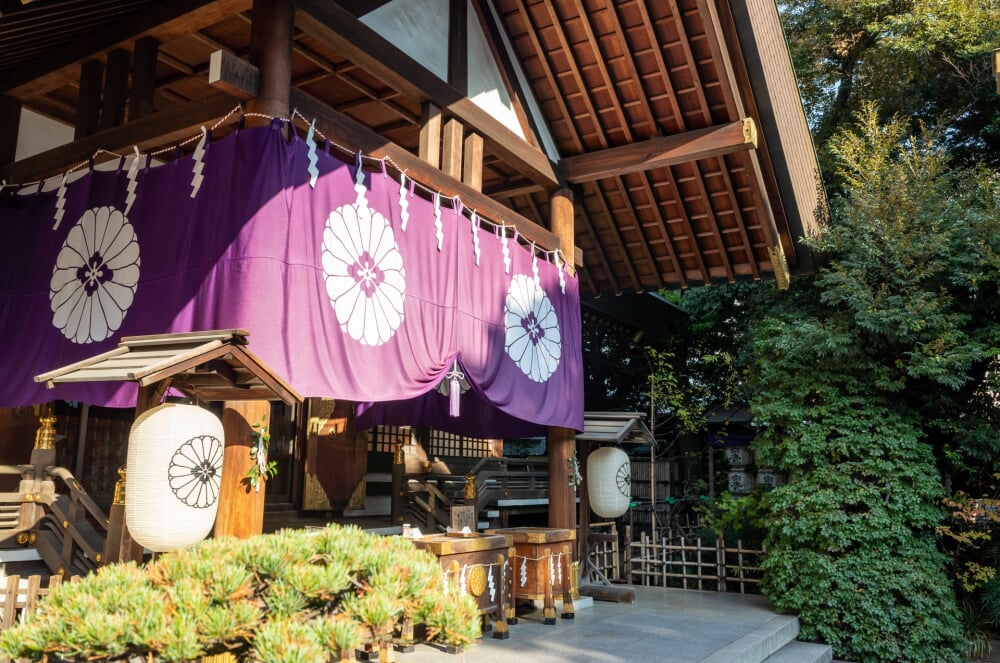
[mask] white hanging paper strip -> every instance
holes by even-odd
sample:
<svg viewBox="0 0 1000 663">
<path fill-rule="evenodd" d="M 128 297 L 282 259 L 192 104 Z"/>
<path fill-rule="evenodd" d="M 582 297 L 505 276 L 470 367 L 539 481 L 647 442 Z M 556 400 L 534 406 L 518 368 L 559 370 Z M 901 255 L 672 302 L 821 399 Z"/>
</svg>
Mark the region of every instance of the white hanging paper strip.
<svg viewBox="0 0 1000 663">
<path fill-rule="evenodd" d="M 359 206 L 363 205 L 367 207 L 366 196 L 367 191 L 364 184 L 365 173 L 363 166 L 361 153 L 359 152 L 357 156 L 356 166 L 357 168 L 355 176 L 355 185 L 354 187 L 358 195 L 356 202 Z"/>
<path fill-rule="evenodd" d="M 53 230 L 59 229 L 58 228 L 64 215 L 65 200 L 66 192 L 66 182 L 69 174 L 68 172 L 63 175 L 57 194 L 56 199 L 55 224 L 54 222 Z"/>
<path fill-rule="evenodd" d="M 138 145 L 131 148 L 135 151 L 135 155 L 132 159 L 132 163 L 128 168 L 128 173 L 124 176 L 128 183 L 125 187 L 125 209 L 123 213 L 126 217 L 131 210 L 132 212 L 132 206 L 135 202 L 135 191 L 139 184 L 139 163 L 142 159 Z"/>
<path fill-rule="evenodd" d="M 435 193 L 433 197 L 435 224 L 435 236 L 437 240 L 437 247 L 438 251 L 442 251 L 444 236 L 440 205 L 440 193 Z"/>
<path fill-rule="evenodd" d="M 530 247 L 532 255 L 532 268 L 533 280 L 536 288 L 541 288 L 540 284 L 540 280 L 538 266 L 538 260 L 534 242 Z"/>
<path fill-rule="evenodd" d="M 307 146 L 307 158 L 308 162 L 307 171 L 310 176 L 309 184 L 311 188 L 315 188 L 318 178 L 319 172 L 317 164 L 318 164 L 317 146 L 314 135 L 315 133 L 315 118 L 311 123 L 307 132 L 305 141 Z"/>
<path fill-rule="evenodd" d="M 565 294 L 566 285 L 565 274 L 565 263 L 562 259 L 561 251 L 556 251 L 555 256 L 558 269 L 558 274 L 560 287 L 562 294 Z"/>
<path fill-rule="evenodd" d="M 557 576 L 558 584 L 561 588 L 563 580 L 562 567 L 561 561 L 563 553 L 559 553 L 557 560 Z"/>
<path fill-rule="evenodd" d="M 201 126 L 202 135 L 193 154 L 193 176 L 191 184 L 192 190 L 190 197 L 195 199 L 200 189 L 204 178 L 202 173 L 204 168 L 205 147 L 208 133 L 205 127 Z"/>
<path fill-rule="evenodd" d="M 526 558 L 522 558 L 522 561 L 520 571 L 520 577 L 519 579 L 520 583 L 520 587 L 525 587 L 527 580 L 527 573 Z"/>
<path fill-rule="evenodd" d="M 549 565 L 549 581 L 552 585 L 555 581 L 554 556 L 550 554 L 548 557 Z"/>
<path fill-rule="evenodd" d="M 468 566 L 463 564 L 460 574 L 459 579 L 459 585 L 460 591 L 464 593 L 466 592 L 467 576 L 467 572 Z"/>
<path fill-rule="evenodd" d="M 399 206 L 400 210 L 401 228 L 404 233 L 406 230 L 409 217 L 408 208 L 408 192 L 406 184 L 406 177 L 405 173 L 400 173 Z"/>
<path fill-rule="evenodd" d="M 491 602 L 495 601 L 496 593 L 496 587 L 493 570 L 493 565 L 491 564 L 488 571 L 488 583 L 490 598 Z"/>
<path fill-rule="evenodd" d="M 506 274 L 510 274 L 511 261 L 511 257 L 506 234 L 506 226 L 501 226 L 502 248 L 503 258 Z"/>
<path fill-rule="evenodd" d="M 444 575 L 444 595 L 447 596 L 449 595 L 450 585 L 450 581 L 449 583 L 451 572 L 450 570 L 445 570 Z"/>
<path fill-rule="evenodd" d="M 471 215 L 471 219 L 473 239 L 475 259 L 475 264 L 479 267 L 481 252 L 479 236 L 480 224 L 480 220 L 476 212 L 474 210 Z"/>
</svg>

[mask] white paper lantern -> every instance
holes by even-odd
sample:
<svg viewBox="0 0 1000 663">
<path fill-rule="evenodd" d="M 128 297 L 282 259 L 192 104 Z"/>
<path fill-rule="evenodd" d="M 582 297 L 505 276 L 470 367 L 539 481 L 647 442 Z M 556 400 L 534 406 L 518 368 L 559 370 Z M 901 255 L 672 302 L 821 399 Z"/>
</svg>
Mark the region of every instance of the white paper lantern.
<svg viewBox="0 0 1000 663">
<path fill-rule="evenodd" d="M 177 404 L 162 404 L 143 413 L 134 423 L 130 431 L 126 471 L 126 523 L 133 539 L 151 551 L 160 552 L 189 546 L 205 538 L 212 530 L 216 517 L 223 460 L 224 436 L 222 423 L 214 414 L 197 406 Z"/>
<path fill-rule="evenodd" d="M 587 459 L 587 481 L 591 509 L 598 515 L 605 518 L 615 518 L 625 513 L 629 506 L 631 498 L 631 483 L 630 460 L 626 453 L 615 447 L 602 447 L 592 452 Z"/>
</svg>

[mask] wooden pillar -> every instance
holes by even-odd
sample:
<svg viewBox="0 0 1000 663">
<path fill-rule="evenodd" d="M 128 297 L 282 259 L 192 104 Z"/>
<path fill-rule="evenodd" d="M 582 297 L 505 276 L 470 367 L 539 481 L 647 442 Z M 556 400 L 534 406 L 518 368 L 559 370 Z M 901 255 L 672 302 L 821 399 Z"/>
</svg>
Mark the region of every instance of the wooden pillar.
<svg viewBox="0 0 1000 663">
<path fill-rule="evenodd" d="M 440 166 L 442 120 L 441 109 L 426 101 L 422 106 L 419 136 L 418 157 L 436 169 Z"/>
<path fill-rule="evenodd" d="M 87 60 L 82 63 L 80 77 L 74 138 L 79 139 L 93 134 L 98 126 L 104 65 L 98 60 Z"/>
<path fill-rule="evenodd" d="M 101 106 L 101 113 L 99 127 L 104 130 L 124 123 L 126 105 L 128 82 L 131 57 L 128 51 L 121 49 L 115 49 L 108 54 Z"/>
<path fill-rule="evenodd" d="M 391 480 L 390 518 L 393 525 L 402 525 L 404 521 L 404 515 L 406 504 L 405 456 L 402 442 L 397 442 L 394 447 Z"/>
<path fill-rule="evenodd" d="M 471 133 L 464 140 L 462 181 L 477 191 L 482 191 L 484 147 L 483 138 L 479 134 Z"/>
<path fill-rule="evenodd" d="M 17 99 L 4 95 L 0 95 L 0 125 L 6 129 L 0 134 L 0 165 L 12 163 L 15 161 L 19 130 L 21 111 L 21 104 Z"/>
<path fill-rule="evenodd" d="M 237 538 L 245 538 L 262 533 L 265 492 L 264 479 L 260 479 L 259 490 L 250 486 L 245 480 L 252 463 L 250 451 L 255 442 L 253 434 L 253 424 L 269 423 L 270 405 L 269 401 L 253 400 L 249 401 L 228 401 L 224 403 L 222 419 L 225 436 L 223 471 L 220 484 L 219 503 L 214 532 L 214 537 L 233 536 Z"/>
<path fill-rule="evenodd" d="M 294 31 L 294 15 L 295 9 L 293 0 L 254 0 L 252 7 L 253 15 L 251 29 L 250 62 L 259 68 L 260 74 L 260 84 L 257 97 L 248 102 L 247 111 L 253 113 L 259 113 L 272 117 L 288 117 Z M 248 124 L 267 124 L 268 120 L 260 118 L 248 118 Z"/>
<path fill-rule="evenodd" d="M 448 67 L 448 83 L 463 95 L 468 97 L 468 0 L 450 0 L 449 5 Z"/>
<path fill-rule="evenodd" d="M 129 121 L 151 114 L 154 109 L 154 100 L 157 72 L 158 41 L 154 38 L 148 36 L 137 40 L 134 45 L 132 69 L 132 81 L 129 96 L 129 108 L 128 117 Z"/>
<path fill-rule="evenodd" d="M 549 464 L 549 527 L 576 530 L 576 492 L 569 484 L 569 463 L 576 450 L 575 430 L 557 427 L 549 427 L 547 441 Z M 570 262 L 575 251 L 573 195 L 570 190 L 563 189 L 553 192 L 550 198 L 550 212 L 551 230 L 559 238 L 560 248 Z"/>
<path fill-rule="evenodd" d="M 464 128 L 461 122 L 452 118 L 445 122 L 442 143 L 442 161 L 441 168 L 444 173 L 459 180 L 462 176 L 462 157 Z"/>
<path fill-rule="evenodd" d="M 579 529 L 577 539 L 577 559 L 581 560 L 580 568 L 583 573 L 586 569 L 586 563 L 589 553 L 589 531 L 590 521 L 589 488 L 587 480 L 587 469 L 592 442 L 584 440 L 576 440 L 576 450 L 583 481 L 578 488 L 579 502 Z"/>
</svg>

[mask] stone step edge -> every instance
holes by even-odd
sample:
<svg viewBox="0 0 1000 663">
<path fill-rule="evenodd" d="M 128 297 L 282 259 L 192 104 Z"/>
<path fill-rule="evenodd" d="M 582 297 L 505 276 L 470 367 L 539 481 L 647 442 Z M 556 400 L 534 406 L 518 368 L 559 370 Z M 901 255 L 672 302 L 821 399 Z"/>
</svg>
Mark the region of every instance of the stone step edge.
<svg viewBox="0 0 1000 663">
<path fill-rule="evenodd" d="M 698 663 L 761 663 L 784 646 L 795 640 L 799 631 L 799 623 L 796 616 L 777 616 L 753 631 L 703 659 Z"/>
<path fill-rule="evenodd" d="M 793 641 L 782 648 L 766 659 L 764 663 L 831 663 L 833 659 L 832 647 L 828 645 L 801 641 Z"/>
</svg>

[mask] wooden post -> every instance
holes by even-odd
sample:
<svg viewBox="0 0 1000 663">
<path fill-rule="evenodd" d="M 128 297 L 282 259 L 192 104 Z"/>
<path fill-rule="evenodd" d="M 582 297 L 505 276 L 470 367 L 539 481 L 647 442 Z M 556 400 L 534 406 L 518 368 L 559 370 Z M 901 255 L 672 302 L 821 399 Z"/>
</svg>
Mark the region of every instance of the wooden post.
<svg viewBox="0 0 1000 663">
<path fill-rule="evenodd" d="M 590 541 L 589 533 L 590 521 L 590 513 L 588 484 L 586 479 L 591 443 L 585 440 L 576 440 L 576 450 L 583 482 L 578 488 L 579 504 L 579 529 L 577 539 L 577 559 L 581 560 L 580 569 L 586 573 Z"/>
<path fill-rule="evenodd" d="M 576 433 L 571 429 L 556 427 L 549 427 L 547 441 L 549 465 L 549 512 L 548 523 L 550 528 L 555 528 L 576 530 L 576 492 L 569 484 L 569 463 L 576 449 L 575 439 Z M 571 264 L 575 249 L 573 198 L 572 191 L 564 189 L 553 192 L 550 199 L 550 210 L 551 230 L 559 238 L 560 246 L 564 256 Z"/>
<path fill-rule="evenodd" d="M 462 176 L 462 157 L 464 128 L 461 122 L 452 118 L 445 122 L 442 140 L 442 161 L 441 168 L 444 173 L 459 180 Z"/>
<path fill-rule="evenodd" d="M 8 164 L 15 162 L 21 112 L 21 103 L 15 98 L 0 94 L 0 126 L 5 127 L 5 131 L 0 135 L 0 164 Z"/>
<path fill-rule="evenodd" d="M 85 60 L 81 66 L 77 104 L 77 113 L 74 138 L 79 139 L 93 134 L 98 127 L 104 66 L 99 60 Z"/>
<path fill-rule="evenodd" d="M 418 154 L 419 158 L 435 168 L 440 167 L 442 119 L 441 110 L 430 102 L 425 102 L 422 107 L 419 137 Z"/>
<path fill-rule="evenodd" d="M 252 8 L 253 15 L 251 29 L 250 62 L 260 69 L 260 86 L 257 96 L 248 102 L 247 110 L 251 113 L 258 113 L 272 117 L 288 117 L 293 45 L 295 8 L 293 0 L 254 0 Z M 268 124 L 268 120 L 260 118 L 248 118 L 248 125 Z"/>
<path fill-rule="evenodd" d="M 123 123 L 125 115 L 127 91 L 131 56 L 127 50 L 118 48 L 108 53 L 104 81 L 99 128 L 106 129 L 117 126 Z"/>
<path fill-rule="evenodd" d="M 150 114 L 154 111 L 154 99 L 156 84 L 156 74 L 158 49 L 159 43 L 154 37 L 146 36 L 135 41 L 134 48 L 132 70 L 132 81 L 129 96 L 129 103 L 128 120 L 131 121 Z"/>
<path fill-rule="evenodd" d="M 393 525 L 402 525 L 404 520 L 404 514 L 407 497 L 407 493 L 405 474 L 405 457 L 402 442 L 397 442 L 394 447 L 391 481 L 391 490 L 390 509 L 391 521 Z"/>
<path fill-rule="evenodd" d="M 224 403 L 222 419 L 225 436 L 223 471 L 220 484 L 219 503 L 214 532 L 214 537 L 233 536 L 237 538 L 245 538 L 262 533 L 265 491 L 262 479 L 258 490 L 250 486 L 245 480 L 248 471 L 252 464 L 250 449 L 255 442 L 253 434 L 253 425 L 262 423 L 269 424 L 270 402 L 254 400 L 250 401 L 228 401 Z"/>
</svg>

